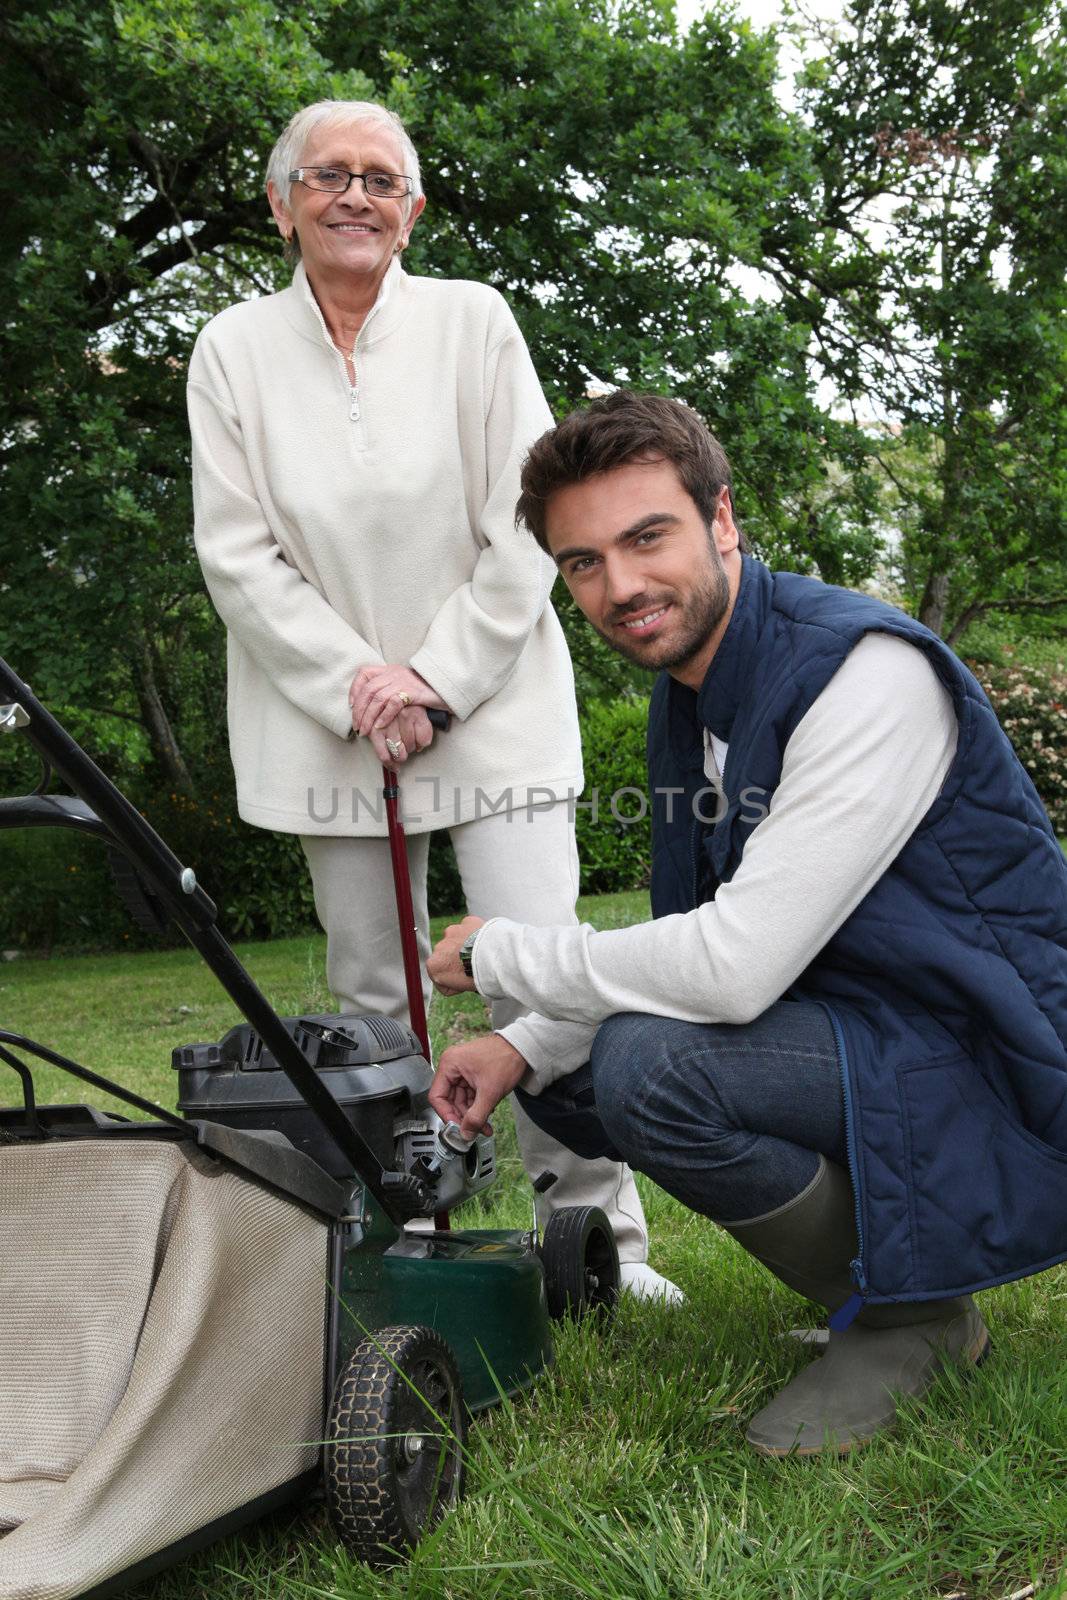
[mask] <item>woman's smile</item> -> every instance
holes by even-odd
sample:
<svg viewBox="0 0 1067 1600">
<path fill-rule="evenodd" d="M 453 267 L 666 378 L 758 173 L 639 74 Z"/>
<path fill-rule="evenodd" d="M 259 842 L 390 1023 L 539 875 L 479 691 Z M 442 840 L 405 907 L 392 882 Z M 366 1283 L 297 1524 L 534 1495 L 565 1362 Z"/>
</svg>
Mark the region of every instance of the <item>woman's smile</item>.
<svg viewBox="0 0 1067 1600">
<path fill-rule="evenodd" d="M 343 193 L 319 189 L 299 181 L 293 182 L 287 200 L 275 199 L 275 214 L 282 226 L 289 222 L 295 231 L 308 276 L 321 304 L 341 282 L 340 275 L 354 274 L 366 284 L 370 303 L 395 254 L 403 247 L 422 206 L 421 198 L 412 204 L 408 196 L 390 197 L 367 193 L 360 173 L 404 173 L 406 157 L 395 133 L 372 122 L 329 124 L 314 130 L 299 153 L 299 168 L 326 166 L 354 176 Z"/>
</svg>

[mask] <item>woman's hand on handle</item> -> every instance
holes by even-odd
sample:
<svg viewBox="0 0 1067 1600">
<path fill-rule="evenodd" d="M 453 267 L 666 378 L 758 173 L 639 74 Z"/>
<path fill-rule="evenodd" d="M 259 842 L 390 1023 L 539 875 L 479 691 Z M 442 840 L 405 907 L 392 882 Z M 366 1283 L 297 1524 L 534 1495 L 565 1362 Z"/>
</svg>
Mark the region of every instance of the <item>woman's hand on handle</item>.
<svg viewBox="0 0 1067 1600">
<path fill-rule="evenodd" d="M 413 705 L 404 710 L 391 722 L 370 734 L 371 743 L 380 761 L 386 766 L 395 767 L 401 765 L 412 756 L 429 747 L 435 737 L 435 731 L 423 707 Z"/>
<path fill-rule="evenodd" d="M 359 735 L 368 736 L 383 730 L 408 708 L 418 706 L 449 710 L 445 702 L 427 682 L 406 664 L 383 664 L 362 667 L 353 680 L 349 692 L 353 728 Z"/>
</svg>

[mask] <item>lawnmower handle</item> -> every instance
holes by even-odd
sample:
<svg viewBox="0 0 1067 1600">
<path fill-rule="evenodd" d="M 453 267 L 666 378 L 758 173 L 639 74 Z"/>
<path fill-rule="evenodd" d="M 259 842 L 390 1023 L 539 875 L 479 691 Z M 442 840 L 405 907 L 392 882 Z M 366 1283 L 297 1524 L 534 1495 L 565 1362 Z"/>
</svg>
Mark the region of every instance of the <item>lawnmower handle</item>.
<svg viewBox="0 0 1067 1600">
<path fill-rule="evenodd" d="M 76 798 L 41 794 L 0 800 L 0 827 L 59 825 L 94 834 L 126 855 L 265 1044 L 357 1176 L 395 1222 L 405 1220 L 403 1197 L 397 1194 L 397 1175 L 388 1170 L 344 1111 L 215 926 L 217 908 L 153 828 L 80 747 L 12 669 L 0 657 L 0 731 L 21 731 L 46 764 L 67 782 Z M 160 1118 L 175 1122 L 174 1115 L 148 1102 L 138 1102 Z M 52 1055 L 53 1063 L 84 1077 L 87 1071 Z M 128 1100 L 131 1092 L 99 1079 L 100 1085 Z"/>
</svg>

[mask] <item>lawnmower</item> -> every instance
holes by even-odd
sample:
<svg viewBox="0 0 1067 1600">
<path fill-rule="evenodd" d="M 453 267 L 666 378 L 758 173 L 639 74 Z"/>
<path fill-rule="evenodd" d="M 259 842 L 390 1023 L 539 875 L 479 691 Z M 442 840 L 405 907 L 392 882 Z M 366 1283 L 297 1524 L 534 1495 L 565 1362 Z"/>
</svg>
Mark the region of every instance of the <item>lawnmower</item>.
<svg viewBox="0 0 1067 1600">
<path fill-rule="evenodd" d="M 596 1208 L 557 1208 L 542 1234 L 450 1226 L 450 1212 L 495 1181 L 494 1137 L 466 1140 L 429 1107 L 430 1062 L 394 773 L 383 768 L 413 1027 L 382 1015 L 277 1015 L 219 931 L 216 908 L 198 879 L 8 666 L 0 659 L 0 730 L 30 741 L 45 769 L 34 794 L 0 800 L 0 828 L 57 826 L 93 837 L 108 851 L 120 894 L 140 925 L 159 932 L 174 924 L 212 970 L 244 1019 L 218 1040 L 176 1048 L 178 1113 L 154 1104 L 110 1078 L 18 1033 L 0 1029 L 0 1059 L 21 1081 L 21 1103 L 0 1107 L 0 1600 L 98 1600 L 150 1576 L 259 1515 L 312 1492 L 324 1492 L 331 1521 L 345 1548 L 372 1565 L 401 1559 L 462 1494 L 468 1417 L 529 1387 L 552 1360 L 551 1317 L 609 1315 L 618 1293 L 618 1255 L 607 1219 Z M 129 1105 L 136 1119 L 85 1104 L 39 1105 L 31 1063 L 46 1063 Z M 71 792 L 50 793 L 54 772 Z"/>
</svg>

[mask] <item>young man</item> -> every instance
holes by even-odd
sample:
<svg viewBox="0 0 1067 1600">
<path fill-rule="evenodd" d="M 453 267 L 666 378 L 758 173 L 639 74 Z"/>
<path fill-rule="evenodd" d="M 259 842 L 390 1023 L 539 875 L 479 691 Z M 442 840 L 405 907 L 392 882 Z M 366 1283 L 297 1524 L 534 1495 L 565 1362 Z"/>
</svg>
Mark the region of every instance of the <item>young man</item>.
<svg viewBox="0 0 1067 1600">
<path fill-rule="evenodd" d="M 513 1086 L 534 1119 L 583 1156 L 615 1153 L 729 1232 L 779 1278 L 833 1312 L 827 1350 L 750 1422 L 748 1441 L 767 1454 L 851 1449 L 893 1419 L 895 1395 L 923 1393 L 942 1358 L 976 1364 L 989 1344 L 972 1292 L 1051 1265 L 1067 1256 L 1067 866 L 1035 792 L 978 684 L 942 641 L 901 612 L 869 597 L 767 569 L 747 555 L 732 515 L 728 461 L 695 413 L 669 399 L 618 392 L 569 417 L 530 451 L 518 513 L 555 560 L 585 617 L 615 649 L 660 672 L 650 703 L 648 753 L 653 835 L 652 923 L 608 932 L 467 919 L 441 940 L 428 969 L 441 991 L 508 995 L 556 1024 L 551 1065 L 532 1072 L 506 1031 L 447 1050 L 430 1096 L 439 1112 L 473 1131 Z"/>
</svg>

